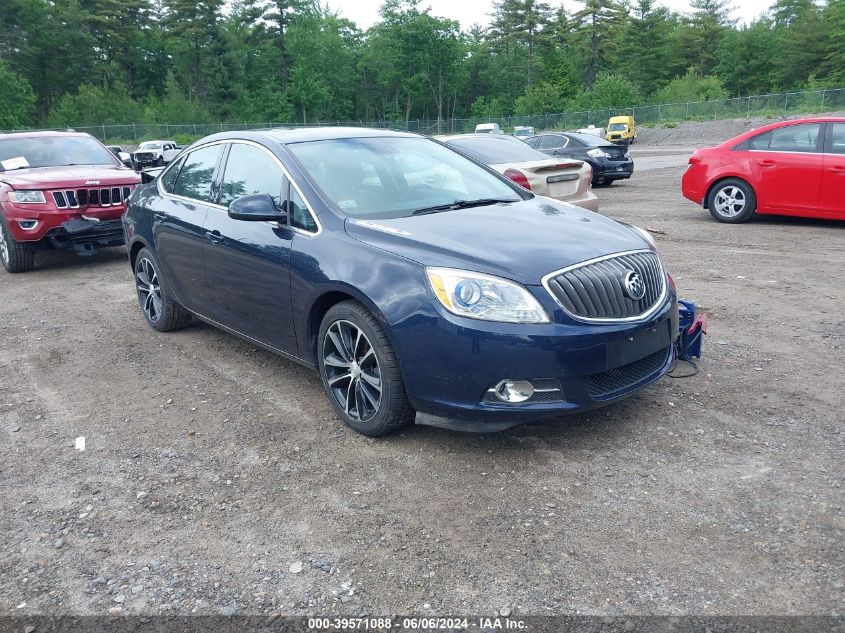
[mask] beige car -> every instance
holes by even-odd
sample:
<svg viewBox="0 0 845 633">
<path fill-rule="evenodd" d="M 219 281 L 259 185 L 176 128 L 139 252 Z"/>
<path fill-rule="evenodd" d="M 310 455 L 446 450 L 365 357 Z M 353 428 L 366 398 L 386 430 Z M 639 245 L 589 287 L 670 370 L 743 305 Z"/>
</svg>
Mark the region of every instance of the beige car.
<svg viewBox="0 0 845 633">
<path fill-rule="evenodd" d="M 535 194 L 552 198 L 594 211 L 598 211 L 598 200 L 591 190 L 592 170 L 589 164 L 579 160 L 564 158 L 551 158 L 513 137 L 501 135 L 466 134 L 461 135 L 437 137 L 449 146 L 491 167 Z"/>
</svg>

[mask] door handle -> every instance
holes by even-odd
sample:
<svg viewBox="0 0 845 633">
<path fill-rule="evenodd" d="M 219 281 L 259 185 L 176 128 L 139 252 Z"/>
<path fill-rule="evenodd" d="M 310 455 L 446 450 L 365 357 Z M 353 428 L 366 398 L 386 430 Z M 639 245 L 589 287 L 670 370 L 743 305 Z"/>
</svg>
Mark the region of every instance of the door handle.
<svg viewBox="0 0 845 633">
<path fill-rule="evenodd" d="M 222 239 L 222 234 L 217 230 L 212 231 L 206 231 L 205 236 L 209 239 L 211 243 L 216 245 L 220 243 Z"/>
<path fill-rule="evenodd" d="M 772 167 L 776 165 L 775 161 L 771 160 L 759 160 L 757 161 L 758 165 L 765 167 Z"/>
<path fill-rule="evenodd" d="M 167 214 L 162 212 L 154 212 L 153 214 L 155 222 L 164 222 L 167 218 Z"/>
<path fill-rule="evenodd" d="M 835 173 L 845 173 L 845 165 L 836 165 L 829 167 L 828 170 Z"/>
</svg>

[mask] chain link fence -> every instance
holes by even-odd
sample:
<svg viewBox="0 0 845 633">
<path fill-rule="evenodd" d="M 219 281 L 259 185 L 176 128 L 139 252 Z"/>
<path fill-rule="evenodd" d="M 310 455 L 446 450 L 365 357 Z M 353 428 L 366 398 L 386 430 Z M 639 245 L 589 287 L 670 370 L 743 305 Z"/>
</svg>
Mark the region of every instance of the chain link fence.
<svg viewBox="0 0 845 633">
<path fill-rule="evenodd" d="M 550 130 L 572 130 L 591 126 L 606 127 L 610 116 L 631 114 L 639 126 L 647 126 L 693 120 L 711 120 L 733 118 L 841 111 L 845 110 L 845 88 L 841 88 L 760 95 L 708 101 L 644 105 L 627 108 L 616 108 L 506 117 L 392 120 L 319 120 L 310 122 L 306 126 L 348 126 L 398 129 L 427 134 L 451 134 L 472 132 L 478 123 L 498 123 L 504 132 L 510 132 L 516 126 L 531 126 L 535 131 Z M 183 144 L 213 133 L 238 130 L 249 130 L 288 127 L 303 127 L 307 124 L 284 122 L 221 122 L 180 124 L 160 123 L 141 123 L 70 126 L 75 130 L 89 133 L 108 144 L 136 144 L 144 140 L 171 139 Z"/>
</svg>

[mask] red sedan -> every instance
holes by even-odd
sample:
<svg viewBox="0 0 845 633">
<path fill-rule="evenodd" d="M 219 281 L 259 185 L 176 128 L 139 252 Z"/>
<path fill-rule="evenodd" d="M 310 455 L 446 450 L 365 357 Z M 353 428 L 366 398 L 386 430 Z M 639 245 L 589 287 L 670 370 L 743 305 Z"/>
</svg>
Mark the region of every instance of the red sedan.
<svg viewBox="0 0 845 633">
<path fill-rule="evenodd" d="M 746 221 L 755 213 L 785 215 L 845 220 L 845 118 L 810 118 L 776 122 L 744 133 L 716 146 L 696 150 L 689 160 L 689 166 L 682 179 L 682 192 L 685 197 L 707 208 L 715 219 L 721 222 L 738 223 Z"/>
</svg>

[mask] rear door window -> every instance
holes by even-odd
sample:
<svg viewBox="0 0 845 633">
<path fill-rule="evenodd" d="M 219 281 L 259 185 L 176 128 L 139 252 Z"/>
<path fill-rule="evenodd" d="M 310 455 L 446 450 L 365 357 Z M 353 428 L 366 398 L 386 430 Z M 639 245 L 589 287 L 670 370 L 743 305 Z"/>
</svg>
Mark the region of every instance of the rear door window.
<svg viewBox="0 0 845 633">
<path fill-rule="evenodd" d="M 831 123 L 831 142 L 828 152 L 835 154 L 845 154 L 845 123 Z"/>
<path fill-rule="evenodd" d="M 565 147 L 567 139 L 563 137 L 556 135 L 547 135 L 543 136 L 540 144 L 540 149 L 556 149 Z"/>
<path fill-rule="evenodd" d="M 778 128 L 771 131 L 771 141 L 769 147 L 769 151 L 783 152 L 796 152 L 811 153 L 817 151 L 817 143 L 821 125 L 817 123 L 804 124 Z"/>
<path fill-rule="evenodd" d="M 205 202 L 213 202 L 213 180 L 215 168 L 219 159 L 223 147 L 222 143 L 198 149 L 187 155 L 176 179 L 172 194 Z"/>
</svg>

